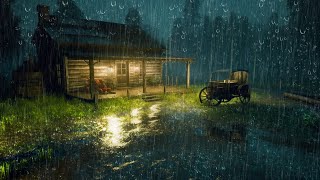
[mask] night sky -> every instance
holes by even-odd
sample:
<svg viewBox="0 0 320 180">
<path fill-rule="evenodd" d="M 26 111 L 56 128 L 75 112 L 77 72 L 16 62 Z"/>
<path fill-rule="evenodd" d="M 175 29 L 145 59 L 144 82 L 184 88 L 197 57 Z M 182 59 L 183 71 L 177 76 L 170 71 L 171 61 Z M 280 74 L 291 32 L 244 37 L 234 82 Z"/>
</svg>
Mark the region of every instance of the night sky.
<svg viewBox="0 0 320 180">
<path fill-rule="evenodd" d="M 113 1 L 107 0 L 80 0 L 75 1 L 88 19 L 115 22 L 120 23 L 124 23 L 124 19 L 130 7 L 137 7 L 141 14 L 144 26 L 156 30 L 159 38 L 162 39 L 166 39 L 170 33 L 174 19 L 181 17 L 185 1 L 185 0 L 117 0 Z M 227 18 L 232 11 L 241 15 L 248 16 L 251 21 L 255 23 L 264 22 L 269 18 L 272 12 L 278 12 L 280 18 L 279 22 L 284 24 L 287 15 L 286 6 L 286 1 L 282 0 L 208 0 L 204 0 L 202 4 L 201 13 L 202 17 L 206 15 L 213 17 L 221 15 Z M 14 7 L 16 10 L 17 15 L 21 17 L 22 34 L 26 40 L 30 37 L 33 32 L 37 22 L 37 15 L 36 8 L 37 4 L 42 4 L 49 5 L 52 13 L 57 9 L 56 1 L 48 0 L 16 0 Z"/>
</svg>

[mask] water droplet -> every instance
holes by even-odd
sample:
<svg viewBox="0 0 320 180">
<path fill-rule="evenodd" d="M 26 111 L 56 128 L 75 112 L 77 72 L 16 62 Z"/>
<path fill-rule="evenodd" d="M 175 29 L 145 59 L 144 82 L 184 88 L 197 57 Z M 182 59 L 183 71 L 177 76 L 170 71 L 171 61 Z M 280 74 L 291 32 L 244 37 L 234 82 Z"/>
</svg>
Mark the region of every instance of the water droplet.
<svg viewBox="0 0 320 180">
<path fill-rule="evenodd" d="M 261 9 L 264 5 L 264 3 L 259 2 L 259 6 Z"/>
<path fill-rule="evenodd" d="M 226 13 L 230 10 L 223 8 L 223 11 Z"/>
<path fill-rule="evenodd" d="M 302 34 L 302 35 L 306 33 L 306 30 L 302 31 L 300 28 L 300 34 Z"/>
<path fill-rule="evenodd" d="M 285 17 L 283 18 L 287 23 L 289 21 L 289 17 Z"/>
<path fill-rule="evenodd" d="M 124 9 L 124 5 L 120 5 L 119 3 L 119 9 Z"/>
<path fill-rule="evenodd" d="M 279 29 L 275 29 L 275 33 L 279 33 Z"/>
<path fill-rule="evenodd" d="M 171 11 L 175 9 L 174 8 L 173 6 L 169 6 L 169 10 Z"/>
<path fill-rule="evenodd" d="M 311 75 L 312 74 L 310 70 L 308 70 L 308 75 Z"/>
<path fill-rule="evenodd" d="M 218 30 L 217 28 L 216 33 L 219 34 L 220 32 L 219 28 Z"/>
<path fill-rule="evenodd" d="M 183 52 L 187 52 L 187 48 L 183 48 Z"/>
<path fill-rule="evenodd" d="M 17 42 L 19 43 L 17 44 L 22 45 L 22 41 L 21 40 Z"/>
<path fill-rule="evenodd" d="M 294 6 L 296 6 L 300 3 L 298 1 L 294 1 Z"/>
<path fill-rule="evenodd" d="M 296 8 L 296 11 L 299 12 L 301 10 L 298 8 Z"/>
<path fill-rule="evenodd" d="M 25 12 L 30 12 L 31 8 L 25 8 L 27 7 L 24 8 Z"/>
<path fill-rule="evenodd" d="M 116 1 L 111 1 L 111 5 L 112 7 L 116 6 Z"/>
<path fill-rule="evenodd" d="M 185 39 L 185 35 L 181 35 L 181 39 Z"/>
<path fill-rule="evenodd" d="M 65 6 L 67 6 L 69 2 L 67 1 L 68 2 L 62 1 L 62 5 Z"/>
</svg>

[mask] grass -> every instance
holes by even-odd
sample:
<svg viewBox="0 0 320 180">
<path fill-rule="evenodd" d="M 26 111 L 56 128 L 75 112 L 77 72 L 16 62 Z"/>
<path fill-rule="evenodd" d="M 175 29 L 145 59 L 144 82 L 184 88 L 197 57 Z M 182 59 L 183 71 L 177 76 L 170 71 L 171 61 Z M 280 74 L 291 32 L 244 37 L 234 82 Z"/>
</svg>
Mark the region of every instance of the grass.
<svg viewBox="0 0 320 180">
<path fill-rule="evenodd" d="M 153 105 L 145 102 L 138 98 L 123 98 L 109 99 L 105 101 L 100 101 L 97 106 L 76 99 L 68 100 L 63 97 L 55 96 L 46 96 L 39 99 L 22 99 L 8 100 L 0 102 L 0 159 L 10 157 L 29 152 L 34 152 L 35 156 L 40 159 L 50 158 L 53 152 L 51 148 L 45 149 L 41 145 L 45 145 L 49 142 L 62 142 L 85 138 L 89 136 L 95 136 L 94 123 L 98 122 L 103 116 L 114 115 L 124 117 L 129 117 L 130 113 L 133 109 Z M 227 103 L 223 103 L 217 107 L 210 107 L 202 105 L 199 101 L 198 94 L 202 87 L 192 87 L 189 93 L 171 94 L 163 95 L 162 108 L 164 109 L 163 116 L 178 114 L 185 114 L 185 117 L 201 119 L 211 123 L 227 125 L 230 124 L 243 124 L 249 127 L 263 129 L 275 132 L 280 132 L 288 136 L 304 138 L 316 137 L 320 126 L 320 116 L 313 108 L 299 103 L 263 93 L 253 91 L 251 103 L 243 106 L 237 97 Z M 6 161 L 0 162 L 0 179 L 8 174 L 12 167 L 21 167 L 29 162 L 21 161 L 19 166 L 11 162 Z"/>
<path fill-rule="evenodd" d="M 177 95 L 173 94 L 165 95 L 164 100 L 163 107 L 167 107 L 173 111 L 181 111 L 186 113 L 190 112 L 195 113 L 195 109 L 199 111 L 197 118 L 206 120 L 216 124 L 222 125 L 243 124 L 249 127 L 261 129 L 284 134 L 287 136 L 291 136 L 294 138 L 316 138 L 319 132 L 320 124 L 320 115 L 315 109 L 310 106 L 294 101 L 282 98 L 281 96 L 272 95 L 257 91 L 253 91 L 251 95 L 251 102 L 245 105 L 241 104 L 238 98 L 235 98 L 229 102 L 220 104 L 218 107 L 210 107 L 203 105 L 199 102 L 198 94 L 202 88 L 194 87 L 193 92 L 186 94 L 181 94 Z"/>
<path fill-rule="evenodd" d="M 13 100 L 9 99 L 5 101 L 0 102 L 0 159 L 5 159 L 8 157 L 14 157 L 23 154 L 33 152 L 32 154 L 38 158 L 47 158 L 51 156 L 52 151 L 48 152 L 40 146 L 45 145 L 51 142 L 62 142 L 85 138 L 94 134 L 87 133 L 94 131 L 93 124 L 99 117 L 111 114 L 129 114 L 133 108 L 143 106 L 145 102 L 136 98 L 131 99 L 125 98 L 110 99 L 106 101 L 99 102 L 97 106 L 77 99 L 68 100 L 61 96 L 47 96 L 37 99 L 20 99 L 20 98 Z M 0 162 L 0 178 L 8 173 L 7 168 L 21 166 L 13 162 Z M 26 164 L 22 160 L 19 164 Z"/>
</svg>

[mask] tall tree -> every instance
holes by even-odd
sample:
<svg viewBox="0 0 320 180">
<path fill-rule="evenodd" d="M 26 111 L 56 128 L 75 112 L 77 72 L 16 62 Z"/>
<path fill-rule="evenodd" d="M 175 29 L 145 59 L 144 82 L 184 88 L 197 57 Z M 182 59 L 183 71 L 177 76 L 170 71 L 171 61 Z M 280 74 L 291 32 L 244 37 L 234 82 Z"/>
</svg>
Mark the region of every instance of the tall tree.
<svg viewBox="0 0 320 180">
<path fill-rule="evenodd" d="M 73 19 L 83 19 L 85 18 L 84 14 L 76 4 L 73 0 L 59 0 L 57 1 L 58 7 L 58 9 L 55 14 L 61 21 Z"/>
<path fill-rule="evenodd" d="M 136 8 L 130 8 L 125 18 L 125 23 L 130 26 L 135 27 L 141 27 L 142 23 L 142 19 L 139 12 Z"/>
<path fill-rule="evenodd" d="M 0 57 L 0 70 L 5 68 L 3 67 L 6 66 L 5 69 L 8 71 L 12 70 L 13 66 L 14 66 L 18 63 L 11 59 L 17 59 L 17 55 L 23 42 L 21 38 L 21 34 L 19 24 L 19 18 L 13 15 L 12 9 L 11 8 L 11 4 L 15 2 L 12 0 L 1 0 L 0 3 Z"/>
</svg>

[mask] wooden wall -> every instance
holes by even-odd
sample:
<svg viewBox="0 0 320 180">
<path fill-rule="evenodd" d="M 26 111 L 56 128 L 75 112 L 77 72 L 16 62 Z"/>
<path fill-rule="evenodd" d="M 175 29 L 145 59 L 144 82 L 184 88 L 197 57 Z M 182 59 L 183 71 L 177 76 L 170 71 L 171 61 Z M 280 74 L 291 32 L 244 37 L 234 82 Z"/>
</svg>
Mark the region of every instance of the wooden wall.
<svg viewBox="0 0 320 180">
<path fill-rule="evenodd" d="M 66 68 L 66 88 L 68 93 L 80 92 L 84 92 L 89 93 L 89 81 L 90 77 L 89 74 L 89 69 L 88 60 L 66 60 L 65 64 Z M 101 60 L 99 61 L 94 61 L 94 73 L 95 79 L 100 79 L 104 81 L 108 86 L 117 87 L 117 80 L 116 63 L 121 62 L 128 62 L 124 60 Z M 129 87 L 142 86 L 143 82 L 142 69 L 143 65 L 142 60 L 129 60 L 128 73 L 129 81 Z M 162 75 L 162 65 L 161 61 L 146 61 L 146 75 L 147 85 L 155 85 L 161 83 Z"/>
<path fill-rule="evenodd" d="M 162 62 L 160 61 L 156 61 L 157 60 L 153 61 L 146 61 L 146 77 L 147 85 L 157 85 L 161 83 L 162 83 Z"/>
<path fill-rule="evenodd" d="M 23 97 L 35 97 L 43 95 L 44 89 L 43 80 L 43 76 L 41 72 L 14 72 L 13 75 L 14 87 L 15 95 Z"/>
</svg>

